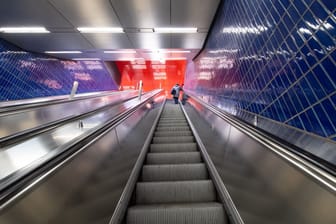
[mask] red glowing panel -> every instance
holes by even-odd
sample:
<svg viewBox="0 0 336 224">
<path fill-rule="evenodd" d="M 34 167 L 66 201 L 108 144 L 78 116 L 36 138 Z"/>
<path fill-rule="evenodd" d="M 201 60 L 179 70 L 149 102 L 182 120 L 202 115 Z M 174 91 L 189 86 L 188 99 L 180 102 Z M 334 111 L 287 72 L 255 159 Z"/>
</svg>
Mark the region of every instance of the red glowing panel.
<svg viewBox="0 0 336 224">
<path fill-rule="evenodd" d="M 116 64 L 119 71 L 121 75 L 121 79 L 120 90 L 137 89 L 141 79 L 143 83 L 143 91 L 149 91 L 160 88 L 164 89 L 166 92 L 166 96 L 170 98 L 170 90 L 176 83 L 183 84 L 187 61 L 185 60 L 172 60 L 166 61 L 162 63 L 154 61 L 117 61 Z"/>
</svg>

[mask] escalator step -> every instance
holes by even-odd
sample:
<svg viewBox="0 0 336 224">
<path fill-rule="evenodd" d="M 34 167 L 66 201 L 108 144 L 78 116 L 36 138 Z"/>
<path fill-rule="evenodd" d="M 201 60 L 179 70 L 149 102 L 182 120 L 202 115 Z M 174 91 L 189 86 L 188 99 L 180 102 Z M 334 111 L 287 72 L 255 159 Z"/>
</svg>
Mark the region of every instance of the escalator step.
<svg viewBox="0 0 336 224">
<path fill-rule="evenodd" d="M 185 117 L 183 116 L 184 117 L 180 116 L 182 117 L 177 117 L 165 118 L 161 118 L 160 117 L 159 122 L 169 123 L 170 122 L 185 122 L 187 121 Z"/>
<path fill-rule="evenodd" d="M 160 118 L 159 123 L 169 123 L 173 122 L 180 123 L 184 123 L 188 121 L 184 118 L 184 119 L 179 118 L 177 119 L 171 118 L 173 119 L 161 119 Z"/>
<path fill-rule="evenodd" d="M 194 137 L 192 136 L 164 136 L 160 137 L 153 137 L 152 142 L 155 143 L 183 143 L 194 142 Z"/>
<path fill-rule="evenodd" d="M 216 200 L 216 195 L 214 186 L 211 180 L 196 180 L 194 181 L 181 181 L 159 182 L 138 182 L 136 186 L 136 203 L 139 204 L 167 203 L 178 203 L 201 202 L 211 202 Z"/>
<path fill-rule="evenodd" d="M 163 165 L 147 165 L 143 166 L 142 173 L 142 181 L 171 181 L 194 180 L 201 180 L 208 179 L 208 175 L 206 167 L 204 163 L 201 163 L 197 164 L 185 164 Z"/>
<path fill-rule="evenodd" d="M 160 118 L 161 119 L 185 119 L 185 116 L 184 116 L 182 111 L 178 111 L 177 113 L 167 114 L 169 113 L 165 114 L 162 114 Z"/>
<path fill-rule="evenodd" d="M 154 133 L 155 138 L 156 137 L 160 137 L 175 136 L 191 136 L 193 135 L 191 131 L 158 131 Z"/>
<path fill-rule="evenodd" d="M 165 144 L 151 144 L 150 147 L 150 152 L 154 153 L 171 152 L 184 152 L 197 151 L 197 144 L 195 143 L 169 143 Z"/>
<path fill-rule="evenodd" d="M 179 127 L 184 126 L 188 126 L 188 123 L 186 122 L 178 122 L 180 123 L 175 122 L 172 122 L 168 123 L 158 123 L 158 126 L 156 127 L 176 127 L 174 126 Z"/>
<path fill-rule="evenodd" d="M 177 122 L 177 123 L 180 122 L 186 122 L 188 121 L 184 118 L 174 118 L 166 119 L 168 118 L 164 119 L 160 119 L 159 121 L 160 123 L 164 123 Z"/>
<path fill-rule="evenodd" d="M 169 127 L 158 127 L 157 126 L 156 131 L 184 131 L 182 130 L 188 131 L 190 130 L 189 126 L 183 126 L 175 127 L 177 126 L 173 126 Z"/>
<path fill-rule="evenodd" d="M 158 205 L 138 205 L 130 207 L 128 210 L 126 223 L 129 224 L 227 224 L 228 222 L 223 207 L 220 203 L 195 203 L 191 204 L 180 204 Z"/>
<path fill-rule="evenodd" d="M 176 153 L 148 153 L 147 156 L 147 164 L 174 164 L 199 163 L 202 161 L 201 156 L 199 152 L 178 152 Z"/>
</svg>

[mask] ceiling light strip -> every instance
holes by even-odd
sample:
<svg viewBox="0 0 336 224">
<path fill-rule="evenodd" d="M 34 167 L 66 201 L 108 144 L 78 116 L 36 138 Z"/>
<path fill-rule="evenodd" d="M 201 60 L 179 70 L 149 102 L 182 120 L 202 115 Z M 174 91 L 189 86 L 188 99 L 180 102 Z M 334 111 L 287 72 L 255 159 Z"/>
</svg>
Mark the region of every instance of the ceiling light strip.
<svg viewBox="0 0 336 224">
<path fill-rule="evenodd" d="M 123 28 L 119 27 L 79 27 L 76 29 L 82 33 L 124 33 L 124 32 Z"/>
<path fill-rule="evenodd" d="M 134 50 L 116 50 L 114 51 L 104 51 L 104 53 L 115 54 L 119 54 L 117 53 L 124 54 L 133 54 L 137 52 Z"/>
<path fill-rule="evenodd" d="M 49 33 L 51 32 L 44 27 L 0 27 L 0 32 L 7 33 Z"/>
<path fill-rule="evenodd" d="M 159 33 L 197 33 L 197 28 L 193 27 L 157 27 L 159 28 L 154 28 L 154 32 Z"/>
<path fill-rule="evenodd" d="M 79 54 L 83 52 L 80 51 L 45 51 L 46 54 Z"/>
</svg>

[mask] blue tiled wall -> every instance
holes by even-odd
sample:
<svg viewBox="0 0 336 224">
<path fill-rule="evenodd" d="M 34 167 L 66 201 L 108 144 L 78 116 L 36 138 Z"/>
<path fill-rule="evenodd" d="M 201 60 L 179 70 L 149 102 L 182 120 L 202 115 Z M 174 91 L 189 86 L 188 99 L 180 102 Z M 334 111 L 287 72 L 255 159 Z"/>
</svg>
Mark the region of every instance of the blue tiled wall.
<svg viewBox="0 0 336 224">
<path fill-rule="evenodd" d="M 336 0 L 225 0 L 220 7 L 213 27 L 206 42 L 205 48 L 195 61 L 189 64 L 186 78 L 185 87 L 211 103 L 228 112 L 250 122 L 248 117 L 255 116 L 265 121 L 296 129 L 323 138 L 328 141 L 336 141 L 336 38 Z M 267 131 L 267 124 L 263 126 Z"/>
<path fill-rule="evenodd" d="M 15 100 L 31 98 L 69 94 L 71 90 L 74 81 L 78 81 L 79 84 L 77 93 L 83 93 L 100 91 L 117 90 L 117 87 L 109 73 L 102 62 L 98 61 L 83 61 L 77 62 L 57 59 L 24 51 L 14 46 L 0 38 L 0 101 Z"/>
</svg>

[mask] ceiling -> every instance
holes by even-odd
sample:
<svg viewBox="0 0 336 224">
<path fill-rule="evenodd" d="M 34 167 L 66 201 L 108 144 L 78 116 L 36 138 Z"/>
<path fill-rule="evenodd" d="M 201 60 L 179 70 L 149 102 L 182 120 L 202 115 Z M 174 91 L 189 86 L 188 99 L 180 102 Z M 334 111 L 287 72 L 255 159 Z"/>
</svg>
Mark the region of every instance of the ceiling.
<svg viewBox="0 0 336 224">
<path fill-rule="evenodd" d="M 183 58 L 192 59 L 201 48 L 205 39 L 220 0 L 101 0 L 1 0 L 0 15 L 0 27 L 27 26 L 42 26 L 47 28 L 51 33 L 18 34 L 0 33 L 0 37 L 26 50 L 36 52 L 71 50 L 81 51 L 81 54 L 50 54 L 57 57 L 70 59 L 77 58 L 99 58 L 106 61 L 115 60 L 122 60 L 132 58 L 143 58 L 147 60 L 154 60 L 160 58 Z M 120 27 L 124 28 L 124 33 L 80 33 L 76 27 Z M 197 33 L 156 33 L 152 31 L 156 27 L 198 27 Z M 121 49 L 135 49 L 136 53 L 103 53 L 107 50 L 119 50 Z M 167 52 L 167 49 L 174 50 L 190 50 L 183 52 Z"/>
</svg>

